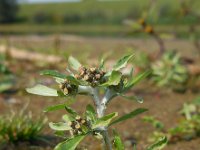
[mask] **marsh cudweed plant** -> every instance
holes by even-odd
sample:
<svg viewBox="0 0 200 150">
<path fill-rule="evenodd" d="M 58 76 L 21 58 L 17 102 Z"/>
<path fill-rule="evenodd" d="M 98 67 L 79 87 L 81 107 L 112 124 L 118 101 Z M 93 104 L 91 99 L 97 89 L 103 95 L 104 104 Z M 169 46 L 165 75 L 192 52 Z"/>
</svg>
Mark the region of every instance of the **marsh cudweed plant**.
<svg viewBox="0 0 200 150">
<path fill-rule="evenodd" d="M 36 85 L 35 87 L 26 89 L 30 93 L 45 96 L 54 96 L 66 98 L 67 101 L 72 97 L 79 95 L 84 95 L 88 96 L 92 99 L 94 103 L 94 108 L 92 105 L 88 105 L 85 109 L 85 113 L 80 115 L 73 109 L 69 107 L 66 103 L 53 106 L 51 106 L 45 109 L 46 112 L 64 109 L 68 112 L 62 116 L 63 121 L 56 123 L 50 122 L 49 125 L 58 134 L 64 137 L 65 140 L 57 145 L 54 150 L 74 150 L 81 141 L 87 136 L 91 135 L 98 139 L 102 139 L 104 147 L 104 149 L 112 150 L 114 145 L 114 147 L 119 150 L 123 150 L 124 148 L 123 144 L 119 136 L 116 131 L 113 132 L 114 136 L 114 144 L 109 136 L 108 131 L 113 125 L 134 117 L 148 110 L 144 108 L 139 108 L 128 113 L 123 116 L 119 117 L 117 111 L 109 114 L 105 114 L 105 110 L 108 108 L 108 104 L 116 97 L 119 96 L 125 99 L 135 100 L 141 103 L 143 101 L 135 96 L 127 96 L 126 93 L 142 79 L 149 75 L 150 71 L 147 71 L 135 77 L 133 75 L 133 69 L 131 69 L 129 75 L 123 75 L 121 69 L 125 68 L 128 62 L 134 55 L 126 55 L 117 61 L 115 65 L 110 70 L 106 70 L 104 66 L 104 60 L 101 61 L 99 67 L 86 67 L 81 65 L 79 61 L 72 57 L 69 57 L 68 61 L 69 67 L 65 70 L 67 70 L 68 74 L 62 74 L 56 71 L 50 70 L 41 71 L 41 75 L 45 75 L 53 77 L 58 84 L 59 89 L 53 89 L 49 87 L 42 85 Z M 167 140 L 165 139 L 149 148 L 160 146 Z M 70 133 L 70 137 L 65 133 Z M 105 93 L 102 95 L 99 93 Z"/>
<path fill-rule="evenodd" d="M 189 77 L 189 73 L 187 69 L 181 61 L 180 55 L 176 52 L 174 51 L 170 51 L 163 54 L 162 58 L 151 65 L 153 71 L 152 75 L 152 79 L 159 87 L 164 86 L 172 88 L 174 90 L 182 91 L 186 90 Z"/>
</svg>

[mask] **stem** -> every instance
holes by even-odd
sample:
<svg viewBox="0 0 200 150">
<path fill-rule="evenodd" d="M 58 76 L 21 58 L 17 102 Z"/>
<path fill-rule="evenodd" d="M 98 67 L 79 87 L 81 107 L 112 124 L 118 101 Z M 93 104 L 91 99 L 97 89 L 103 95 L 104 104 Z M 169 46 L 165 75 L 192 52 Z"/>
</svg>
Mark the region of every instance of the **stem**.
<svg viewBox="0 0 200 150">
<path fill-rule="evenodd" d="M 99 118 L 103 117 L 106 109 L 106 106 L 103 100 L 101 101 L 99 96 L 99 92 L 97 88 L 92 88 L 92 94 L 94 101 L 94 102 L 96 106 L 98 118 Z M 108 133 L 107 128 L 103 126 L 101 129 L 102 131 L 101 133 L 103 137 L 104 145 L 105 149 L 108 150 L 112 150 L 112 145 L 110 141 Z M 105 95 L 104 98 L 106 95 L 105 93 Z"/>
<path fill-rule="evenodd" d="M 115 92 L 111 89 L 107 89 L 105 95 L 102 100 L 102 104 L 106 105 L 112 98 L 116 96 L 116 92 Z"/>
<path fill-rule="evenodd" d="M 107 129 L 106 129 L 102 131 L 103 141 L 104 139 L 105 149 L 108 150 L 112 150 L 112 146 L 109 136 Z"/>
<path fill-rule="evenodd" d="M 161 55 L 165 52 L 165 48 L 163 40 L 161 39 L 159 35 L 154 33 L 153 36 L 157 42 L 159 46 L 160 50 L 160 55 Z"/>
<path fill-rule="evenodd" d="M 99 91 L 99 89 L 98 88 L 94 88 L 90 86 L 79 86 L 78 91 L 79 94 L 88 94 L 92 96 L 94 101 L 94 105 L 95 104 L 98 117 L 99 118 L 103 117 L 106 109 L 106 105 L 115 95 L 115 94 L 112 90 L 108 89 L 106 91 L 105 95 L 102 100 L 100 100 Z M 108 132 L 107 127 L 103 126 L 99 129 L 101 130 L 100 133 L 102 134 L 104 143 L 104 146 L 106 150 L 112 150 L 112 145 L 110 141 Z"/>
</svg>

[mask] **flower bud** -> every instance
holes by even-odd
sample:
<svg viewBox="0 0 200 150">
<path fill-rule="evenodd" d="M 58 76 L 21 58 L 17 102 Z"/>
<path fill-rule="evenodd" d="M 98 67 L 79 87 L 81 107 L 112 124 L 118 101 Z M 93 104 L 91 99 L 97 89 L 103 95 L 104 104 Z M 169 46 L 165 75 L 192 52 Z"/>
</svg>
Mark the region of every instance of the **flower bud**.
<svg viewBox="0 0 200 150">
<path fill-rule="evenodd" d="M 96 74 L 95 77 L 96 79 L 100 79 L 101 77 L 101 75 L 100 74 Z"/>
<path fill-rule="evenodd" d="M 93 74 L 96 70 L 96 68 L 95 67 L 89 69 Z"/>
<path fill-rule="evenodd" d="M 81 127 L 79 123 L 78 122 L 75 126 L 76 129 L 79 129 Z"/>
<path fill-rule="evenodd" d="M 90 77 L 86 74 L 83 79 L 85 81 L 87 81 L 89 78 Z"/>
</svg>

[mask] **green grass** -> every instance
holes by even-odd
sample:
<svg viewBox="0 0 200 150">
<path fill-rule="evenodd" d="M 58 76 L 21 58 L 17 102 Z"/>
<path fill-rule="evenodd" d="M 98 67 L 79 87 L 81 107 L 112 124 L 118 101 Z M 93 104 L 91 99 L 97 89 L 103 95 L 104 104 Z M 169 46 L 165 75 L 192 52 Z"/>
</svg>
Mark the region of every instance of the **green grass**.
<svg viewBox="0 0 200 150">
<path fill-rule="evenodd" d="M 161 19 L 166 23 L 167 19 L 162 17 L 170 15 L 170 17 L 173 21 L 177 21 L 174 15 L 178 13 L 180 8 L 180 3 L 179 1 L 169 0 L 157 0 L 154 6 L 154 10 L 153 8 L 150 14 L 148 11 L 149 7 L 151 4 L 149 0 L 116 0 L 115 2 L 111 1 L 104 1 L 88 0 L 84 0 L 86 1 L 75 3 L 70 2 L 68 3 L 56 3 L 34 4 L 21 4 L 20 9 L 19 16 L 23 18 L 28 18 L 30 22 L 31 21 L 34 15 L 39 12 L 44 12 L 48 14 L 53 14 L 58 20 L 61 19 L 58 17 L 63 17 L 63 15 L 69 15 L 76 14 L 80 16 L 89 15 L 90 18 L 94 13 L 99 13 L 104 16 L 108 23 L 120 23 L 121 20 L 125 18 L 137 18 L 141 16 L 145 13 L 147 13 L 151 18 L 155 18 L 160 16 L 160 20 Z M 200 5 L 200 1 L 198 0 L 193 0 L 191 4 L 191 8 L 195 11 L 199 11 Z M 149 20 L 152 21 L 152 19 Z M 97 23 L 99 23 L 98 20 Z"/>
<path fill-rule="evenodd" d="M 165 1 L 161 0 L 157 0 L 155 7 L 151 14 L 144 10 L 148 10 L 150 4 L 148 0 L 116 0 L 116 2 L 110 1 L 103 1 L 87 0 L 87 1 L 75 3 L 56 3 L 34 4 L 21 4 L 20 6 L 19 17 L 25 19 L 24 22 L 6 25 L 0 25 L 0 33 L 7 34 L 39 34 L 62 33 L 95 36 L 101 35 L 105 36 L 125 36 L 130 35 L 131 30 L 130 27 L 124 26 L 122 24 L 123 20 L 128 18 L 132 19 L 136 19 L 142 16 L 145 12 L 148 13 L 149 18 L 148 19 L 156 24 L 156 30 L 164 32 L 170 33 L 174 31 L 174 24 L 173 20 L 177 20 L 176 16 L 173 14 L 177 14 L 177 10 L 180 8 L 179 1 L 169 0 Z M 43 12 L 46 14 L 51 14 L 50 21 L 41 24 L 37 24 L 33 21 L 34 16 L 39 12 Z M 187 37 L 187 23 L 191 21 L 191 18 L 184 18 L 184 24 L 179 23 L 179 27 L 175 31 L 182 37 Z M 63 18 L 65 15 L 72 16 L 73 19 L 76 15 L 84 17 L 79 22 L 73 23 L 67 22 L 63 22 Z M 200 0 L 194 0 L 191 6 L 195 11 L 199 11 L 200 5 Z M 167 16 L 168 13 L 172 20 L 170 24 L 170 18 L 164 17 L 159 17 L 158 20 L 154 19 L 160 15 Z M 134 36 L 144 36 L 144 34 L 135 33 Z M 100 19 L 98 17 L 102 15 L 104 16 Z"/>
<path fill-rule="evenodd" d="M 117 25 L 78 25 L 73 24 L 69 25 L 45 25 L 27 24 L 14 24 L 10 25 L 0 25 L 0 32 L 3 33 L 18 34 L 37 33 L 43 34 L 54 33 L 65 33 L 72 34 L 91 35 L 100 35 L 98 34 L 105 35 L 114 35 L 127 32 L 130 29 L 126 28 L 121 27 L 123 26 Z"/>
<path fill-rule="evenodd" d="M 146 34 L 137 32 L 134 33 L 131 27 L 123 25 L 93 25 L 95 24 L 89 25 L 74 24 L 62 25 L 50 25 L 24 24 L 9 24 L 5 25 L 0 25 L 0 33 L 7 34 L 53 34 L 51 33 L 58 34 L 74 34 L 78 35 L 95 36 L 109 36 L 136 37 L 142 37 L 147 36 Z M 173 31 L 180 37 L 184 38 L 188 38 L 188 26 L 186 25 L 177 26 L 171 25 L 158 25 L 154 28 L 160 33 L 165 33 L 169 34 L 173 33 Z M 198 26 L 197 31 L 197 35 L 200 35 L 200 29 Z"/>
</svg>

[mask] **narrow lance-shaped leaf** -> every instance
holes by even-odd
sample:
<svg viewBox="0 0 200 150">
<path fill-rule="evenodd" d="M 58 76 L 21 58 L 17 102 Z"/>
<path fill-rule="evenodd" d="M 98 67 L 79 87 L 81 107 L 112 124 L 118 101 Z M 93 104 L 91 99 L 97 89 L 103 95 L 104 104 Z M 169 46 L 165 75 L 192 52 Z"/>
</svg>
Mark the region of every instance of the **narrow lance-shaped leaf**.
<svg viewBox="0 0 200 150">
<path fill-rule="evenodd" d="M 91 105 L 87 105 L 86 110 L 86 117 L 90 119 L 93 123 L 97 120 L 96 115 L 96 113 L 94 109 Z"/>
<path fill-rule="evenodd" d="M 145 78 L 149 75 L 150 75 L 152 71 L 151 70 L 147 70 L 149 71 L 146 71 L 143 73 L 135 77 L 134 77 L 129 81 L 128 82 L 126 86 L 125 87 L 124 92 L 128 90 L 138 83 L 140 81 Z"/>
<path fill-rule="evenodd" d="M 132 66 L 131 69 L 129 73 L 129 78 L 132 78 L 134 70 L 134 68 Z"/>
<path fill-rule="evenodd" d="M 128 62 L 133 56 L 134 55 L 127 55 L 118 60 L 118 62 L 114 65 L 113 70 L 116 70 L 117 71 L 125 67 L 126 67 L 126 66 Z"/>
<path fill-rule="evenodd" d="M 116 85 L 118 85 L 120 81 L 122 76 L 121 72 L 117 71 L 112 71 L 111 75 L 109 77 L 108 81 L 105 83 L 101 85 L 103 86 Z"/>
<path fill-rule="evenodd" d="M 72 116 L 67 114 L 66 114 L 62 116 L 62 119 L 66 122 L 70 122 L 76 119 Z"/>
<path fill-rule="evenodd" d="M 125 149 L 122 141 L 118 133 L 114 130 L 113 129 L 114 137 L 114 145 L 116 149 L 117 150 L 124 150 Z"/>
<path fill-rule="evenodd" d="M 68 62 L 71 68 L 75 70 L 78 70 L 81 66 L 80 62 L 76 59 L 74 57 L 70 56 L 68 60 Z"/>
<path fill-rule="evenodd" d="M 148 110 L 143 108 L 139 108 L 135 110 L 117 119 L 110 123 L 109 126 L 113 125 L 126 120 L 134 117 Z"/>
<path fill-rule="evenodd" d="M 118 113 L 116 112 L 109 114 L 102 117 L 97 120 L 95 124 L 94 124 L 92 128 L 94 129 L 97 128 L 104 126 L 108 126 L 113 119 L 118 116 Z"/>
<path fill-rule="evenodd" d="M 57 123 L 54 123 L 50 122 L 49 125 L 50 128 L 57 131 L 64 131 L 71 130 L 71 128 L 68 123 L 61 122 Z"/>
<path fill-rule="evenodd" d="M 46 108 L 45 108 L 44 112 L 48 112 L 55 111 L 63 109 L 65 109 L 65 106 L 68 104 L 59 104 L 57 105 L 50 106 Z"/>
<path fill-rule="evenodd" d="M 41 71 L 40 74 L 41 75 L 46 75 L 59 78 L 64 79 L 66 79 L 67 75 L 59 73 L 58 71 L 52 70 L 43 70 L 45 71 Z"/>
<path fill-rule="evenodd" d="M 58 96 L 57 90 L 53 89 L 43 85 L 39 84 L 31 88 L 27 88 L 26 90 L 28 93 L 44 96 Z"/>
<path fill-rule="evenodd" d="M 80 135 L 78 136 L 77 136 L 71 139 L 65 141 L 59 144 L 55 147 L 55 150 L 75 150 L 78 144 L 83 140 L 86 135 Z"/>
<path fill-rule="evenodd" d="M 105 60 L 103 59 L 101 59 L 99 67 L 99 69 L 103 69 L 104 68 Z"/>
<path fill-rule="evenodd" d="M 65 78 L 73 84 L 76 85 L 87 85 L 89 84 L 85 81 L 76 79 L 76 78 L 70 75 L 71 76 L 68 76 Z"/>
<path fill-rule="evenodd" d="M 71 76 L 67 76 L 66 79 L 71 83 L 75 85 L 81 85 L 82 83 L 74 77 L 70 75 Z"/>
<path fill-rule="evenodd" d="M 77 112 L 70 107 L 66 106 L 65 105 L 65 110 L 70 114 L 74 116 L 77 116 L 79 114 Z"/>
<path fill-rule="evenodd" d="M 158 140 L 160 141 L 158 141 L 147 148 L 147 150 L 159 150 L 163 149 L 166 145 L 168 141 L 167 138 L 168 137 L 163 137 Z"/>
</svg>

